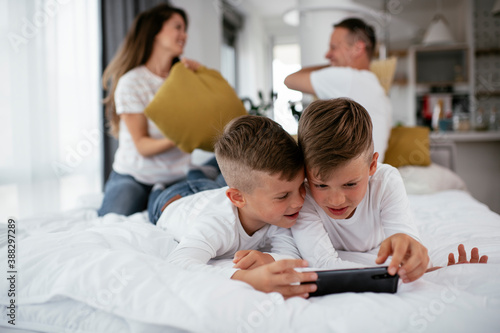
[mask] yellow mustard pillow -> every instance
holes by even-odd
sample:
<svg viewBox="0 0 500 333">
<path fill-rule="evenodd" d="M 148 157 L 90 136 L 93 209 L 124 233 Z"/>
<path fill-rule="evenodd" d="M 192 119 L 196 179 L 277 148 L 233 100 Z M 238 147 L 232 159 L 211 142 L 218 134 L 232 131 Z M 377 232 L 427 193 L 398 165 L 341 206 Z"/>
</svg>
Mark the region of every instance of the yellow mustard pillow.
<svg viewBox="0 0 500 333">
<path fill-rule="evenodd" d="M 399 126 L 392 128 L 387 150 L 386 150 L 384 163 L 397 167 L 408 165 L 427 166 L 431 164 L 429 145 L 429 128 L 420 126 L 410 127 Z"/>
<path fill-rule="evenodd" d="M 173 66 L 169 75 L 145 110 L 145 114 L 154 122 L 164 135 L 174 141 L 180 149 L 186 152 L 191 152 L 197 148 L 212 152 L 215 139 L 222 131 L 224 126 L 232 119 L 247 113 L 242 102 L 232 88 L 219 72 L 202 66 L 195 72 L 186 68 L 182 63 L 178 63 Z"/>
</svg>

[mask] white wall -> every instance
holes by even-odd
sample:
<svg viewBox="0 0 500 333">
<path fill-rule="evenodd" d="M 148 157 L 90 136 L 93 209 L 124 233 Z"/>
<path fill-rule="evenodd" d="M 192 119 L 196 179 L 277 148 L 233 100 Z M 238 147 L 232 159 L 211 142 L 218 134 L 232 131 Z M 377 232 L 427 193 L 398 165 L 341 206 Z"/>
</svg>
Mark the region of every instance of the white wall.
<svg viewBox="0 0 500 333">
<path fill-rule="evenodd" d="M 267 95 L 271 88 L 270 38 L 266 33 L 262 16 L 247 1 L 233 1 L 232 4 L 236 10 L 242 12 L 245 16 L 244 24 L 237 43 L 239 56 L 237 64 L 237 92 L 240 97 L 249 97 L 257 103 L 258 99 L 257 91 L 263 91 Z M 184 56 L 198 61 L 211 68 L 220 70 L 221 66 L 222 25 L 222 8 L 220 0 L 172 0 L 172 4 L 186 10 L 189 19 L 188 38 Z"/>
<path fill-rule="evenodd" d="M 324 56 L 327 52 L 333 24 L 343 19 L 348 15 L 346 12 L 334 10 L 313 10 L 300 12 L 299 35 L 301 50 L 301 58 L 302 66 L 309 66 L 329 63 Z M 298 0 L 299 7 L 307 7 L 322 6 L 326 7 L 331 4 L 331 1 L 325 0 L 312 0 L 314 1 Z"/>
<path fill-rule="evenodd" d="M 243 11 L 246 16 L 243 27 L 237 42 L 237 46 L 239 57 L 237 65 L 238 69 L 237 82 L 239 96 L 244 97 L 249 97 L 255 102 L 259 101 L 257 92 L 260 90 L 267 95 L 271 88 L 271 73 L 270 52 L 271 49 L 269 36 L 265 32 L 262 16 L 252 7 L 247 2 L 243 2 L 241 8 L 236 8 Z"/>
<path fill-rule="evenodd" d="M 219 0 L 172 0 L 171 3 L 175 6 L 184 9 L 187 13 L 189 22 L 188 31 L 188 38 L 185 50 L 184 56 L 198 61 L 208 67 L 220 70 L 220 52 L 222 41 L 222 22 L 221 17 L 222 13 Z"/>
</svg>

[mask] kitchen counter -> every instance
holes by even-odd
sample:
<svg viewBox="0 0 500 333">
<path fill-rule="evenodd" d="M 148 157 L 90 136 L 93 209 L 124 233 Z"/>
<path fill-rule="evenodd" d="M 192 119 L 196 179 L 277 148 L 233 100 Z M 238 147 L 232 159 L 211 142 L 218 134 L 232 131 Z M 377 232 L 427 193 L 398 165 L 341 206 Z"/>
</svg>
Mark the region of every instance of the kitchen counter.
<svg viewBox="0 0 500 333">
<path fill-rule="evenodd" d="M 438 132 L 431 132 L 430 137 L 431 141 L 443 141 L 466 142 L 477 142 L 496 141 L 500 141 L 500 131 L 469 131 L 465 132 L 455 131 L 450 131 L 444 132 L 440 131 Z"/>
<path fill-rule="evenodd" d="M 488 205 L 490 209 L 500 214 L 500 131 L 472 131 L 468 132 L 431 132 L 430 137 L 430 142 L 439 144 L 444 143 L 450 144 L 454 146 L 456 151 L 455 164 L 455 171 L 465 182 L 470 193 L 478 200 Z"/>
</svg>

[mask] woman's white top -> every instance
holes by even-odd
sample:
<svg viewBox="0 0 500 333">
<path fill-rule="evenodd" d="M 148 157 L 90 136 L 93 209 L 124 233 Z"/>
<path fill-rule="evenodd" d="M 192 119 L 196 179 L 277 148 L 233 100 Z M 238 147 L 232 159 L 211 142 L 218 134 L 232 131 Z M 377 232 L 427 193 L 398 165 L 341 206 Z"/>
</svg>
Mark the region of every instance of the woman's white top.
<svg viewBox="0 0 500 333">
<path fill-rule="evenodd" d="M 142 156 L 137 150 L 135 146 L 131 135 L 125 123 L 120 119 L 119 142 L 119 146 L 115 154 L 113 168 L 117 173 L 129 175 L 133 176 L 139 182 L 152 185 L 156 183 L 161 183 L 168 184 L 173 183 L 185 177 L 191 161 L 191 154 L 183 152 L 179 148 L 175 147 L 153 156 L 147 157 Z M 164 82 L 164 78 L 158 76 L 149 71 L 143 64 L 131 70 L 122 76 L 118 82 L 115 93 L 115 105 L 117 114 L 136 114 L 143 113 L 145 109 L 155 95 L 157 91 Z M 164 138 L 163 134 L 152 121 L 148 118 L 148 132 L 150 137 L 157 139 Z"/>
</svg>

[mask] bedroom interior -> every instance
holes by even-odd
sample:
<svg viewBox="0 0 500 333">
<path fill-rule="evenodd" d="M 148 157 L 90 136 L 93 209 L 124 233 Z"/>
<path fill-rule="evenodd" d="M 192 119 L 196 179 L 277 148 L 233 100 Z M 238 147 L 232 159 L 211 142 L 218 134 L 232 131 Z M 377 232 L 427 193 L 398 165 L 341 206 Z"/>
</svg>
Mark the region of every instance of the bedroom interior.
<svg viewBox="0 0 500 333">
<path fill-rule="evenodd" d="M 380 42 L 376 61 L 371 68 L 385 84 L 393 107 L 393 128 L 386 159 L 401 172 L 421 237 L 434 265 L 446 266 L 447 255 L 463 242 L 468 252 L 475 246 L 490 258 L 487 265 L 457 265 L 429 273 L 414 283 L 399 285 L 398 294 L 350 293 L 324 296 L 308 300 L 294 298 L 285 300 L 278 294 L 259 293 L 246 284 L 202 274 L 195 275 L 163 262 L 176 243 L 168 234 L 156 232 L 143 212 L 128 217 L 111 214 L 97 219 L 104 184 L 110 172 L 117 141 L 106 134 L 100 78 L 136 14 L 166 0 L 96 1 L 26 0 L 0 3 L 0 50 L 0 66 L 6 78 L 1 84 L 0 115 L 5 129 L 0 135 L 0 223 L 0 257 L 7 263 L 7 227 L 16 224 L 17 257 L 16 326 L 8 324 L 8 311 L 2 311 L 0 325 L 7 332 L 177 332 L 374 331 L 417 332 L 467 331 L 496 332 L 500 327 L 500 99 L 500 17 L 497 0 L 312 0 L 169 0 L 172 5 L 185 9 L 190 19 L 185 55 L 219 71 L 239 95 L 295 135 L 297 122 L 291 111 L 292 104 L 299 113 L 313 97 L 286 90 L 282 78 L 303 66 L 323 63 L 332 23 L 346 16 L 360 16 L 374 25 Z M 202 162 L 212 154 L 196 149 L 195 158 Z M 368 253 L 357 253 L 353 257 L 363 262 L 373 259 Z M 0 302 L 5 310 L 12 298 L 0 295 Z M 214 265 L 231 265 L 229 261 L 218 261 Z M 3 278 L 2 290 L 10 289 Z"/>
</svg>

